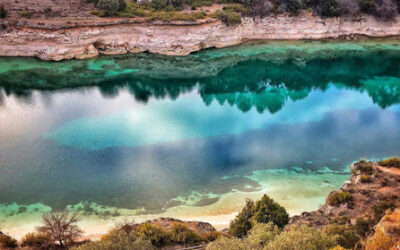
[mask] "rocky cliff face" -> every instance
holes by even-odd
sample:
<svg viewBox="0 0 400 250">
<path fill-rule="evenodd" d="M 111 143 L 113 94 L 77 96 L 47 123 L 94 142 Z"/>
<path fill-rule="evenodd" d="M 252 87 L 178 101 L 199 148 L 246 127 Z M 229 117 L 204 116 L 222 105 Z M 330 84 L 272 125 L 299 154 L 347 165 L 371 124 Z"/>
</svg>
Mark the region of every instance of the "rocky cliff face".
<svg viewBox="0 0 400 250">
<path fill-rule="evenodd" d="M 41 23 L 33 24 L 28 22 L 14 21 L 3 21 L 0 32 L 0 56 L 34 56 L 45 60 L 82 59 L 94 57 L 100 54 L 116 54 L 135 53 L 147 51 L 151 53 L 156 53 L 168 55 L 187 55 L 192 52 L 211 47 L 225 47 L 239 44 L 245 41 L 256 40 L 293 39 L 313 39 L 348 38 L 361 36 L 374 37 L 391 37 L 400 35 L 400 17 L 390 22 L 377 21 L 372 17 L 366 16 L 355 19 L 331 18 L 325 19 L 307 14 L 291 17 L 286 15 L 270 17 L 260 19 L 244 18 L 242 24 L 237 26 L 227 26 L 219 21 L 208 20 L 203 22 L 167 24 L 158 23 L 134 22 L 124 19 L 106 22 L 102 21 L 92 22 L 80 25 L 69 22 L 59 22 L 55 24 Z"/>
<path fill-rule="evenodd" d="M 325 204 L 321 208 L 316 211 L 310 212 L 305 212 L 299 216 L 295 216 L 290 219 L 290 224 L 306 224 L 315 227 L 321 227 L 333 223 L 345 223 L 350 222 L 354 224 L 357 218 L 370 218 L 379 221 L 387 209 L 392 208 L 399 207 L 400 203 L 398 197 L 400 197 L 400 191 L 398 187 L 400 180 L 400 169 L 380 166 L 378 162 L 368 162 L 362 161 L 351 165 L 352 175 L 349 181 L 346 181 L 340 190 L 330 193 Z M 329 199 L 339 193 L 345 193 L 349 194 L 348 199 L 331 204 L 333 199 Z"/>
</svg>

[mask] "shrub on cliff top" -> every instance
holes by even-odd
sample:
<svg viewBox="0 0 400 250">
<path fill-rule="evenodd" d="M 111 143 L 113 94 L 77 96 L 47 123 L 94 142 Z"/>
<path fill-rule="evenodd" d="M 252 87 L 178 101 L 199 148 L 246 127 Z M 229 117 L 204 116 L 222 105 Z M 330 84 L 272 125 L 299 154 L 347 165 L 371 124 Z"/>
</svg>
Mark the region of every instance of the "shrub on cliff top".
<svg viewBox="0 0 400 250">
<path fill-rule="evenodd" d="M 332 206 L 338 206 L 341 204 L 348 202 L 352 200 L 352 196 L 350 192 L 346 191 L 341 191 L 337 192 L 333 192 L 330 194 L 329 195 L 327 199 L 328 204 Z"/>
<path fill-rule="evenodd" d="M 7 17 L 8 13 L 4 6 L 3 5 L 2 3 L 0 6 L 0 18 L 4 18 Z"/>
<path fill-rule="evenodd" d="M 395 157 L 388 158 L 383 160 L 379 162 L 380 165 L 384 167 L 389 167 L 400 168 L 400 158 L 397 156 L 393 156 Z"/>
<path fill-rule="evenodd" d="M 106 15 L 109 16 L 115 15 L 118 11 L 122 11 L 126 8 L 126 4 L 125 0 L 99 0 L 95 7 L 97 7 L 105 11 Z"/>
</svg>

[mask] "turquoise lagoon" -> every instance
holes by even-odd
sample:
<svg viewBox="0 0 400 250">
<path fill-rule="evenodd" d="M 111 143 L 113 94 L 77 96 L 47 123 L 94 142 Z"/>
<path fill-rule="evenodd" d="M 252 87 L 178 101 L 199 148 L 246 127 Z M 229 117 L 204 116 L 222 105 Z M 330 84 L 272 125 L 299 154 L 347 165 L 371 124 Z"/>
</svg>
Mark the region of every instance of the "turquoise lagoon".
<svg viewBox="0 0 400 250">
<path fill-rule="evenodd" d="M 185 57 L 171 57 L 147 54 L 112 56 L 80 61 L 46 62 L 31 58 L 0 58 L 0 230 L 19 237 L 39 224 L 43 211 L 68 208 L 82 213 L 81 225 L 88 235 L 102 234 L 116 223 L 126 220 L 140 221 L 162 216 L 182 219 L 208 221 L 220 228 L 225 227 L 243 205 L 246 198 L 258 199 L 265 192 L 285 206 L 291 215 L 316 209 L 323 203 L 327 194 L 341 186 L 350 176 L 349 165 L 362 157 L 377 159 L 398 154 L 400 147 L 400 41 L 369 40 L 354 42 L 280 42 L 244 45 L 230 48 L 205 50 Z"/>
</svg>

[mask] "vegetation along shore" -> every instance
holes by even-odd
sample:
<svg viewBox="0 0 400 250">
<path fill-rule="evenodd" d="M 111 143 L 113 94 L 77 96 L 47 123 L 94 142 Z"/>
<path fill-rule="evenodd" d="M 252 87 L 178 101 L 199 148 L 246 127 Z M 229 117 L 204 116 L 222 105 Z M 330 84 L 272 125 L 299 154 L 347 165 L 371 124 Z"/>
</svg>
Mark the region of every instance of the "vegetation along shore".
<svg viewBox="0 0 400 250">
<path fill-rule="evenodd" d="M 37 227 L 36 232 L 29 233 L 18 241 L 2 232 L 0 236 L 0 246 L 5 249 L 72 249 L 76 250 L 97 249 L 258 249 L 308 249 L 398 249 L 400 240 L 400 219 L 399 200 L 400 192 L 398 185 L 400 178 L 400 160 L 397 156 L 378 162 L 373 162 L 362 159 L 351 166 L 352 175 L 339 190 L 331 192 L 328 196 L 324 205 L 315 212 L 305 212 L 298 216 L 289 217 L 286 209 L 265 195 L 258 201 L 247 200 L 246 205 L 225 230 L 218 231 L 209 223 L 190 221 L 182 221 L 169 218 L 161 218 L 138 224 L 133 222 L 128 222 L 117 225 L 99 240 L 93 241 L 82 238 L 83 232 L 79 227 L 79 214 L 66 211 L 57 212 L 53 211 L 44 214 L 42 226 Z"/>
</svg>

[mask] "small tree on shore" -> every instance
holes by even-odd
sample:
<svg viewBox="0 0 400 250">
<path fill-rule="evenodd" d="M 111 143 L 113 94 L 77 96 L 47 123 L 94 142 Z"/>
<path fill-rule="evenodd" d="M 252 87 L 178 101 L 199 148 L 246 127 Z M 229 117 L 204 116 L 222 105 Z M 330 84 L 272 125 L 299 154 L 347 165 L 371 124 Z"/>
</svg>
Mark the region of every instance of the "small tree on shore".
<svg viewBox="0 0 400 250">
<path fill-rule="evenodd" d="M 77 238 L 81 236 L 83 232 L 77 224 L 79 222 L 79 218 L 77 213 L 70 215 L 68 211 L 57 212 L 53 211 L 43 214 L 43 225 L 37 228 L 38 231 L 47 235 L 51 237 L 52 240 L 59 242 L 60 246 L 64 246 L 65 241 L 72 241 Z"/>
</svg>

